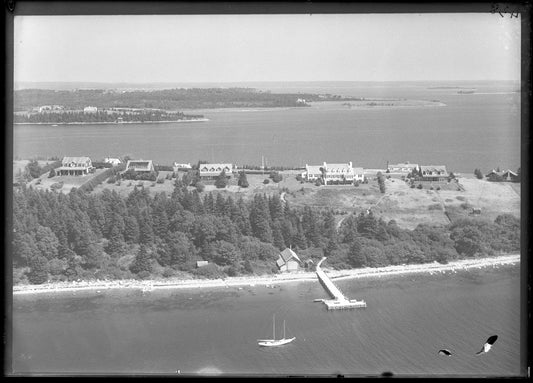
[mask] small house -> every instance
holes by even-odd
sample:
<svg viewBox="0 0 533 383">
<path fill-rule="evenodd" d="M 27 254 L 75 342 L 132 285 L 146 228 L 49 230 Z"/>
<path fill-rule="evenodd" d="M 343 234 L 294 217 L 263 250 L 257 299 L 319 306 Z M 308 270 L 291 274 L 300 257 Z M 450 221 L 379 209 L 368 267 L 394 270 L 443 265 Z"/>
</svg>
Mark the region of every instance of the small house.
<svg viewBox="0 0 533 383">
<path fill-rule="evenodd" d="M 196 267 L 198 268 L 208 265 L 209 262 L 204 260 L 200 261 L 197 261 L 196 263 Z"/>
<path fill-rule="evenodd" d="M 126 167 L 126 171 L 130 170 L 130 169 L 135 171 L 136 172 L 151 172 L 155 170 L 153 165 L 152 160 L 144 160 L 140 159 L 142 160 L 129 160 L 127 163 Z"/>
<path fill-rule="evenodd" d="M 286 272 L 297 271 L 302 263 L 296 253 L 289 248 L 285 248 L 280 254 L 276 264 L 278 268 L 281 272 Z"/>
<path fill-rule="evenodd" d="M 233 164 L 227 163 L 209 163 L 207 164 L 200 164 L 199 169 L 199 174 L 201 178 L 206 179 L 212 179 L 216 178 L 224 171 L 227 178 L 229 178 L 232 174 L 233 170 Z"/>
<path fill-rule="evenodd" d="M 122 163 L 123 162 L 119 159 L 117 158 L 113 158 L 107 157 L 104 159 L 104 163 L 109 163 L 113 165 L 114 166 L 116 166 Z"/>
<path fill-rule="evenodd" d="M 56 171 L 58 175 L 64 176 L 68 175 L 73 176 L 86 175 L 90 173 L 93 169 L 92 162 L 89 157 L 64 157 L 62 161 L 62 165 Z"/>
<path fill-rule="evenodd" d="M 407 161 L 407 162 L 403 163 L 393 164 L 388 164 L 387 167 L 387 171 L 390 173 L 410 173 L 414 170 L 418 170 L 419 168 L 418 164 Z"/>
<path fill-rule="evenodd" d="M 88 106 L 83 109 L 84 114 L 85 113 L 97 113 L 97 107 L 92 106 Z"/>
<path fill-rule="evenodd" d="M 173 170 L 175 171 L 184 170 L 188 170 L 192 169 L 192 165 L 189 163 L 180 163 L 174 162 L 173 166 Z"/>
<path fill-rule="evenodd" d="M 305 166 L 306 170 L 303 174 L 302 172 L 302 178 L 303 178 L 307 181 L 314 181 L 318 179 L 322 178 L 322 166 L 307 165 L 307 163 Z"/>
</svg>

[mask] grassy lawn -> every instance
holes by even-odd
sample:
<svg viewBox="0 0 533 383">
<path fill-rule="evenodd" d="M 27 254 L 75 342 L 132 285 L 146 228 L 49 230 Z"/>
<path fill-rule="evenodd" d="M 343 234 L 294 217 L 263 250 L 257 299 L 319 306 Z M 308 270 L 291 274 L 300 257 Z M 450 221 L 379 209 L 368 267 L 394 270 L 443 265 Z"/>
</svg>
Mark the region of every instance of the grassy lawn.
<svg viewBox="0 0 533 383">
<path fill-rule="evenodd" d="M 211 192 L 218 193 L 238 199 L 251 200 L 256 193 L 271 195 L 285 192 L 284 198 L 293 207 L 309 206 L 319 209 L 333 209 L 338 223 L 349 213 L 370 210 L 386 221 L 395 220 L 401 228 L 413 229 L 420 223 L 435 225 L 446 225 L 452 221 L 463 217 L 493 220 L 500 214 L 509 213 L 519 217 L 520 209 L 519 184 L 489 182 L 471 177 L 462 177 L 456 182 L 425 182 L 422 189 L 412 187 L 399 176 L 385 179 L 386 193 L 381 193 L 374 173 L 369 175 L 369 182 L 358 186 L 346 185 L 317 186 L 309 182 L 302 183 L 296 180 L 297 171 L 282 171 L 283 180 L 277 184 L 268 178 L 270 174 L 247 174 L 249 188 L 242 188 L 237 185 L 237 177 L 230 177 L 227 188 L 217 189 L 213 180 L 203 181 L 205 189 L 201 196 Z M 175 180 L 165 180 L 166 172 L 160 172 L 159 177 L 165 179 L 163 183 L 148 181 L 135 181 L 123 180 L 119 183 L 103 183 L 94 188 L 94 192 L 100 192 L 105 189 L 114 190 L 124 196 L 128 195 L 136 185 L 142 185 L 152 194 L 163 192 L 172 195 Z M 472 215 L 472 207 L 481 208 L 481 215 Z M 269 179 L 268 183 L 264 183 L 264 179 Z"/>
<path fill-rule="evenodd" d="M 105 171 L 107 169 L 96 169 L 95 172 L 85 176 L 55 176 L 51 178 L 48 178 L 48 173 L 43 174 L 42 176 L 33 180 L 28 184 L 38 190 L 51 190 L 50 188 L 53 184 L 62 182 L 63 186 L 59 189 L 56 189 L 64 193 L 69 193 L 72 188 L 74 187 L 78 188 L 85 183 L 92 179 L 92 178 Z"/>
</svg>

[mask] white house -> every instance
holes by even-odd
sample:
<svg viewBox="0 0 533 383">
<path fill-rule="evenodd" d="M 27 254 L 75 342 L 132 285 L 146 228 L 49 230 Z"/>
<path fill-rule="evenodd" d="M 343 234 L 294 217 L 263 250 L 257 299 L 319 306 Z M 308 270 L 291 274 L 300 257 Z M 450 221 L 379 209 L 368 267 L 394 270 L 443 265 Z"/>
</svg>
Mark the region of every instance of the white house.
<svg viewBox="0 0 533 383">
<path fill-rule="evenodd" d="M 62 161 L 62 166 L 57 169 L 57 173 L 60 175 L 87 175 L 93 168 L 91 159 L 88 157 L 64 157 Z"/>
<path fill-rule="evenodd" d="M 83 109 L 84 113 L 96 113 L 97 111 L 97 107 L 89 106 L 88 106 Z"/>
<path fill-rule="evenodd" d="M 348 184 L 352 184 L 356 181 L 364 181 L 364 169 L 360 167 L 354 168 L 351 161 L 347 163 L 329 163 L 324 162 L 323 165 L 317 166 L 311 166 L 306 164 L 306 171 L 302 175 L 303 178 L 308 181 L 313 181 L 318 179 L 322 179 L 325 185 L 337 183 Z"/>
<path fill-rule="evenodd" d="M 448 173 L 444 165 L 430 165 L 426 166 L 422 165 L 419 168 L 422 173 L 422 177 L 419 177 L 418 180 L 427 181 L 443 181 L 447 180 L 449 174 Z"/>
<path fill-rule="evenodd" d="M 404 163 L 392 164 L 388 164 L 387 169 L 390 173 L 411 173 L 413 169 L 418 170 L 419 168 L 418 164 L 410 163 L 408 161 Z"/>
<path fill-rule="evenodd" d="M 328 164 L 324 161 L 323 168 L 325 169 L 324 176 L 324 184 L 326 185 L 331 184 L 335 182 L 352 183 L 354 182 L 354 171 L 351 160 L 349 163 L 340 163 Z"/>
<path fill-rule="evenodd" d="M 174 162 L 173 166 L 173 170 L 176 171 L 183 169 L 192 169 L 192 165 L 189 163 L 180 163 Z"/>
<path fill-rule="evenodd" d="M 104 163 L 109 163 L 113 165 L 114 166 L 116 166 L 122 163 L 123 162 L 119 159 L 117 158 L 113 158 L 107 157 L 104 159 Z"/>
<path fill-rule="evenodd" d="M 363 182 L 365 177 L 364 173 L 364 169 L 361 167 L 355 167 L 357 168 L 353 168 L 354 177 L 354 181 L 359 181 Z"/>
<path fill-rule="evenodd" d="M 295 252 L 290 249 L 291 248 L 286 248 L 279 254 L 279 258 L 276 263 L 277 266 L 280 271 L 283 272 L 297 271 L 300 267 L 301 261 Z"/>
<path fill-rule="evenodd" d="M 233 165 L 229 163 L 209 163 L 207 164 L 200 164 L 199 169 L 199 174 L 201 178 L 206 178 L 206 179 L 219 177 L 223 170 L 228 178 L 231 176 L 233 171 Z"/>
<path fill-rule="evenodd" d="M 303 174 L 302 172 L 302 177 L 307 181 L 313 181 L 317 179 L 322 178 L 322 169 L 321 171 L 322 166 L 307 165 L 306 163 L 305 168 L 306 166 L 306 170 Z"/>
</svg>

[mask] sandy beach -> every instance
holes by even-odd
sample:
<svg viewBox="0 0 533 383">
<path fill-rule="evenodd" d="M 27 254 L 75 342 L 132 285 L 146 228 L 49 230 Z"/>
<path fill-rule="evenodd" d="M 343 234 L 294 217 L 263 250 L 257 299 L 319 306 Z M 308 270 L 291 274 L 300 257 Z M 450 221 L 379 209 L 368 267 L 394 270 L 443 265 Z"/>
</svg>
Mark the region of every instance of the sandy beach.
<svg viewBox="0 0 533 383">
<path fill-rule="evenodd" d="M 217 288 L 215 287 L 228 288 L 232 286 L 270 286 L 287 283 L 310 281 L 317 281 L 317 276 L 314 272 L 301 272 L 261 276 L 229 277 L 224 279 L 208 280 L 195 279 L 181 280 L 171 279 L 138 281 L 140 280 L 128 280 L 108 281 L 104 280 L 72 282 L 63 282 L 47 283 L 39 285 L 21 285 L 13 286 L 13 294 L 29 294 L 86 290 L 123 289 L 139 289 L 145 291 L 151 291 L 157 289 Z M 492 267 L 520 263 L 520 254 L 514 254 L 495 257 L 460 260 L 444 264 L 434 263 L 414 265 L 401 265 L 376 268 L 366 268 L 346 270 L 332 270 L 327 268 L 327 262 L 322 268 L 333 281 L 346 279 L 376 277 L 414 273 L 439 273 L 449 271 L 453 272 L 475 268 Z"/>
</svg>

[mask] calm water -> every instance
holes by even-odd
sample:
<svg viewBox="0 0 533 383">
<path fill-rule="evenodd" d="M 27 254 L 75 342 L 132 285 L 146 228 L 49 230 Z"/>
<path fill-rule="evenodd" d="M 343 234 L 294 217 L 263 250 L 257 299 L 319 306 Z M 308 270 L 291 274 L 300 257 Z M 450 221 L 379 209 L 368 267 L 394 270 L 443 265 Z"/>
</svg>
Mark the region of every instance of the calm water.
<svg viewBox="0 0 533 383">
<path fill-rule="evenodd" d="M 253 84 L 248 85 L 277 92 L 298 92 L 327 93 L 368 98 L 379 97 L 431 100 L 438 100 L 448 105 L 444 107 L 382 109 L 362 109 L 341 107 L 291 108 L 272 110 L 205 110 L 201 112 L 211 121 L 191 123 L 59 126 L 19 125 L 14 128 L 14 156 L 22 158 L 73 155 L 86 155 L 96 159 L 105 157 L 128 155 L 135 158 L 153 159 L 156 163 L 195 162 L 200 159 L 217 162 L 232 162 L 238 164 L 261 164 L 261 155 L 265 156 L 269 165 L 298 165 L 353 161 L 354 165 L 371 168 L 385 167 L 388 160 L 392 163 L 407 161 L 435 165 L 445 164 L 451 172 L 473 172 L 475 167 L 486 171 L 497 167 L 516 170 L 520 165 L 520 93 L 512 93 L 519 87 L 509 83 L 348 83 L 295 83 Z M 452 85 L 476 88 L 476 94 L 457 94 L 458 89 L 428 89 L 430 86 Z"/>
<path fill-rule="evenodd" d="M 397 375 L 514 376 L 520 375 L 520 269 L 518 265 L 436 275 L 416 274 L 386 278 L 338 281 L 338 285 L 348 296 L 367 300 L 368 308 L 359 310 L 328 312 L 322 304 L 312 302 L 316 298 L 325 298 L 326 294 L 318 282 L 302 282 L 269 288 L 257 286 L 240 289 L 164 290 L 150 292 L 110 290 L 99 293 L 68 293 L 57 295 L 15 296 L 13 304 L 14 372 L 83 373 L 160 373 L 205 374 L 219 372 L 229 374 L 320 374 L 373 375 L 389 371 Z M 277 318 L 276 335 L 281 330 L 283 318 L 287 324 L 287 336 L 297 336 L 294 342 L 281 348 L 260 348 L 255 340 L 272 336 L 272 314 Z M 499 337 L 492 351 L 482 356 L 474 355 L 488 337 L 496 333 Z M 437 355 L 439 348 L 449 348 L 456 355 L 450 358 Z"/>
</svg>

